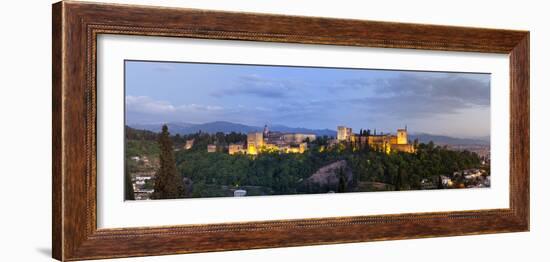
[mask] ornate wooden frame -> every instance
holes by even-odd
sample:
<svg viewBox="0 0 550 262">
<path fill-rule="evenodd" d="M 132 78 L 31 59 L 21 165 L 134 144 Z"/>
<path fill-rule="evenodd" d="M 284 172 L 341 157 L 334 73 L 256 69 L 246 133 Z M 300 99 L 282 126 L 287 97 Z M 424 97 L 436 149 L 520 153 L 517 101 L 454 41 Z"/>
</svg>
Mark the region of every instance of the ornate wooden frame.
<svg viewBox="0 0 550 262">
<path fill-rule="evenodd" d="M 89 3 L 66 1 L 53 4 L 53 82 L 53 120 L 53 231 L 52 235 L 53 257 L 62 261 L 214 251 L 400 239 L 524 231 L 529 231 L 529 32 L 489 29 L 335 19 L 211 11 L 187 9 Z M 510 54 L 510 208 L 472 211 L 424 213 L 290 220 L 278 221 L 113 229 L 97 229 L 96 221 L 96 42 L 98 34 L 118 34 L 301 43 L 354 46 L 496 53 Z"/>
</svg>

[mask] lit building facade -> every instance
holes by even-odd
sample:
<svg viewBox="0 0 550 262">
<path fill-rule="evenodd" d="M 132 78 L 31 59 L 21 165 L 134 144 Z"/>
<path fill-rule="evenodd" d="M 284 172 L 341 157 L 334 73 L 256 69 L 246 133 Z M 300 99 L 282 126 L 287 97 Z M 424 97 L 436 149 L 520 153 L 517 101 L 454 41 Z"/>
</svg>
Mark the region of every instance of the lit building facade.
<svg viewBox="0 0 550 262">
<path fill-rule="evenodd" d="M 263 133 L 261 132 L 252 132 L 247 134 L 247 153 L 253 155 L 254 155 L 258 154 L 260 150 L 264 145 Z"/>
<path fill-rule="evenodd" d="M 307 143 L 316 139 L 315 134 L 295 133 L 291 133 L 273 132 L 268 130 L 267 125 L 262 132 L 250 132 L 247 136 L 247 141 L 246 154 L 255 155 L 261 152 L 297 153 L 304 153 L 308 147 Z"/>
<path fill-rule="evenodd" d="M 211 153 L 216 152 L 217 148 L 218 147 L 214 144 L 211 144 L 207 145 L 207 152 Z"/>
<path fill-rule="evenodd" d="M 229 144 L 228 151 L 229 154 L 232 155 L 240 153 L 245 154 L 246 154 L 247 150 L 246 152 L 245 148 L 243 144 Z"/>
<path fill-rule="evenodd" d="M 282 139 L 287 143 L 298 143 L 296 144 L 302 143 L 308 141 L 313 141 L 316 139 L 316 135 L 314 134 L 291 133 L 290 133 L 288 133 L 282 135 Z"/>
<path fill-rule="evenodd" d="M 405 145 L 403 144 L 408 144 L 407 131 L 406 129 L 398 129 L 397 132 L 397 140 L 396 144 Z"/>
<path fill-rule="evenodd" d="M 350 139 L 352 135 L 352 128 L 350 128 L 343 126 L 338 126 L 337 129 L 337 140 L 340 141 L 345 141 Z"/>
<path fill-rule="evenodd" d="M 348 133 L 348 131 L 351 132 L 351 128 L 349 128 L 342 126 L 338 126 L 338 131 L 337 138 L 339 142 L 346 142 L 350 143 L 353 147 L 363 147 L 368 145 L 372 148 L 383 151 L 387 153 L 394 151 L 411 153 L 415 152 L 414 146 L 408 143 L 408 138 L 407 129 L 397 129 L 396 135 L 386 134 L 377 134 L 373 135 L 369 134 L 368 135 Z"/>
</svg>

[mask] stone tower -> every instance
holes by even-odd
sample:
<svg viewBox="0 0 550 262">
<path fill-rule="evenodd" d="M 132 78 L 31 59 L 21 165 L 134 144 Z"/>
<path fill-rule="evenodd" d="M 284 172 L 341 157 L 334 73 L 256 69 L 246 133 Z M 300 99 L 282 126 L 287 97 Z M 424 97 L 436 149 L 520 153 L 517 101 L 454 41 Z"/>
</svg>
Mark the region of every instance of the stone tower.
<svg viewBox="0 0 550 262">
<path fill-rule="evenodd" d="M 247 153 L 252 155 L 256 155 L 259 151 L 262 146 L 264 145 L 263 134 L 262 132 L 249 132 L 247 136 Z"/>
<path fill-rule="evenodd" d="M 352 134 L 352 129 L 344 126 L 338 126 L 337 129 L 337 140 L 340 141 L 344 141 L 349 139 Z"/>
<path fill-rule="evenodd" d="M 398 129 L 397 132 L 397 144 L 408 144 L 407 131 L 406 127 L 405 129 Z"/>
</svg>

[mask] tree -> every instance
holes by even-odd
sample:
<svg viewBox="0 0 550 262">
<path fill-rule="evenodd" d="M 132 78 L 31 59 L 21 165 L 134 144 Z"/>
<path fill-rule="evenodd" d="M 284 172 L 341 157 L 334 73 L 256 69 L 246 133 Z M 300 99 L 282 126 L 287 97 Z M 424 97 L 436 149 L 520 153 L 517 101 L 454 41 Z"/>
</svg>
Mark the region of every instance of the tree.
<svg viewBox="0 0 550 262">
<path fill-rule="evenodd" d="M 152 199 L 172 199 L 184 196 L 184 187 L 182 178 L 178 174 L 176 168 L 175 157 L 173 151 L 173 146 L 167 126 L 163 125 L 161 134 L 158 140 L 160 151 L 159 158 L 160 166 L 157 172 L 155 180 L 154 192 L 152 195 Z"/>
<path fill-rule="evenodd" d="M 338 185 L 338 193 L 342 193 L 347 191 L 347 178 L 344 169 L 341 167 L 340 167 L 337 172 L 339 180 Z"/>
<path fill-rule="evenodd" d="M 402 168 L 400 167 L 398 167 L 396 176 L 395 177 L 395 181 L 394 185 L 395 187 L 395 191 L 399 191 L 403 189 L 403 181 Z"/>
<path fill-rule="evenodd" d="M 125 186 L 124 190 L 125 196 L 125 200 L 135 200 L 134 191 L 132 183 L 130 174 L 128 170 L 128 168 L 126 165 L 125 171 L 125 175 L 124 180 Z"/>
</svg>

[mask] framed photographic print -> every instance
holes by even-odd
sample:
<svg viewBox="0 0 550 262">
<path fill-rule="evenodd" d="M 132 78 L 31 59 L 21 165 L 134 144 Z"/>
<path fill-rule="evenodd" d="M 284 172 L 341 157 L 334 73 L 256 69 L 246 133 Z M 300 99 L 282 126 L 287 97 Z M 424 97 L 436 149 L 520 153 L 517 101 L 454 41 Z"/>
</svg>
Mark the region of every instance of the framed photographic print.
<svg viewBox="0 0 550 262">
<path fill-rule="evenodd" d="M 77 260 L 398 239 L 529 231 L 529 32 L 521 31 L 289 16 L 64 1 L 53 4 L 53 257 L 59 260 Z"/>
</svg>

